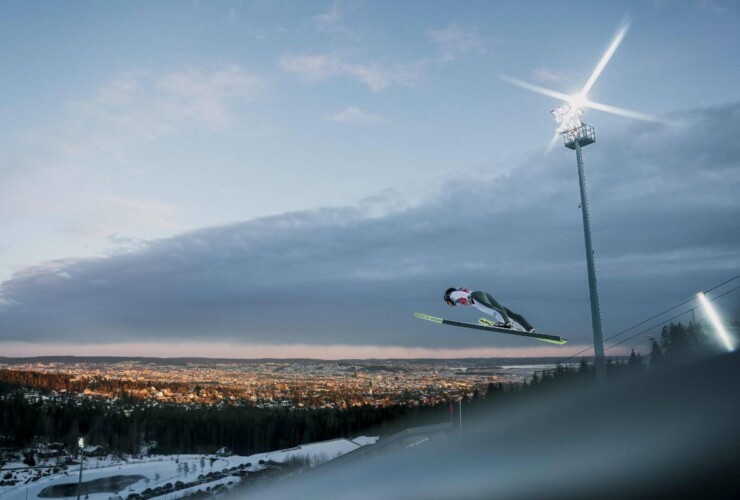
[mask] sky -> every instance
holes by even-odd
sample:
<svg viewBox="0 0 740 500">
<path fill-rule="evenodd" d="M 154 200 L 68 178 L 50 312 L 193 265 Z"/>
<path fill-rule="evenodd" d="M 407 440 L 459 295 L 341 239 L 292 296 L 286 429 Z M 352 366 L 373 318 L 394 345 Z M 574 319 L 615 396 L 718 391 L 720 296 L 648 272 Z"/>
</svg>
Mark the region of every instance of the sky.
<svg viewBox="0 0 740 500">
<path fill-rule="evenodd" d="M 280 2 L 259 0 L 238 2 L 2 2 L 0 21 L 0 116 L 0 354 L 14 356 L 69 354 L 240 357 L 431 357 L 568 355 L 590 344 L 591 328 L 575 154 L 562 146 L 546 150 L 556 125 L 549 111 L 561 103 L 505 82 L 508 76 L 569 94 L 579 91 L 620 26 L 629 23 L 629 32 L 588 96 L 593 100 L 647 113 L 669 124 L 644 122 L 588 109 L 582 118 L 596 128 L 597 142 L 584 150 L 605 337 L 740 273 L 740 58 L 740 6 L 722 0 L 571 2 L 378 2 L 368 1 Z M 440 297 L 452 285 L 484 290 L 529 319 L 539 331 L 569 338 L 566 347 L 439 326 L 413 319 L 413 310 L 476 323 L 478 311 L 447 308 Z M 722 315 L 740 316 L 737 292 L 716 301 Z M 611 352 L 645 349 L 643 336 Z"/>
</svg>

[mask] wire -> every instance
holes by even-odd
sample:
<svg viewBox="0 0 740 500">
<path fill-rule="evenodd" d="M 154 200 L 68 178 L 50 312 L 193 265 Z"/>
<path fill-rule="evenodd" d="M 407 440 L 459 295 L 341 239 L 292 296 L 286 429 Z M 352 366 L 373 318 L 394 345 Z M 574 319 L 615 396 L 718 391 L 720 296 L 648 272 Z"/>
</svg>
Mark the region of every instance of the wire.
<svg viewBox="0 0 740 500">
<path fill-rule="evenodd" d="M 698 297 L 694 296 L 657 314 L 632 326 L 605 339 L 604 342 L 612 340 L 644 324 L 696 299 Z M 692 308 L 645 330 L 605 349 L 605 351 L 613 347 L 647 332 L 652 329 L 697 308 Z M 566 358 L 561 359 L 546 369 L 554 367 L 593 349 L 593 345 L 586 348 Z M 740 273 L 731 278 L 706 290 L 705 294 L 723 286 L 728 283 L 740 278 Z M 712 301 L 717 299 L 740 288 L 740 285 L 720 295 L 708 300 Z"/>
<path fill-rule="evenodd" d="M 708 300 L 713 301 L 730 293 L 738 289 L 740 289 L 740 285 L 736 287 L 731 289 L 717 296 L 710 299 Z"/>
<path fill-rule="evenodd" d="M 697 308 L 692 308 L 664 321 L 661 323 L 653 326 L 637 334 L 631 336 L 617 343 L 605 348 L 605 351 L 610 349 L 641 335 L 654 328 L 683 315 Z M 715 297 L 708 299 L 710 302 L 718 299 L 736 290 L 740 289 L 740 286 L 737 286 Z"/>
<path fill-rule="evenodd" d="M 611 336 L 605 339 L 604 338 L 604 342 L 611 340 L 618 337 L 631 330 L 663 315 L 666 313 L 671 311 L 696 299 L 696 297 L 693 297 L 677 305 L 665 310 L 664 311 L 630 327 L 629 328 Z"/>
<path fill-rule="evenodd" d="M 711 292 L 711 291 L 739 278 L 740 274 L 739 274 L 729 279 L 724 282 L 709 289 L 704 292 L 706 293 Z M 725 292 L 728 293 L 730 292 Z M 720 297 L 715 297 L 718 298 Z"/>
<path fill-rule="evenodd" d="M 605 339 L 604 342 L 614 339 L 633 329 L 661 316 L 666 313 L 671 311 L 696 299 L 696 295 L 664 311 L 630 327 L 629 328 L 611 336 Z M 736 279 L 740 278 L 740 273 L 732 278 L 721 283 L 709 289 L 704 292 L 705 294 L 710 292 Z M 721 296 L 716 297 L 710 300 L 714 300 Z M 696 308 L 692 308 L 692 310 Z"/>
<path fill-rule="evenodd" d="M 677 318 L 691 311 L 692 310 L 685 311 L 670 318 L 658 324 L 652 326 L 646 329 L 641 331 L 634 335 L 628 337 L 604 349 L 606 351 L 621 344 L 637 337 L 651 330 Z"/>
</svg>

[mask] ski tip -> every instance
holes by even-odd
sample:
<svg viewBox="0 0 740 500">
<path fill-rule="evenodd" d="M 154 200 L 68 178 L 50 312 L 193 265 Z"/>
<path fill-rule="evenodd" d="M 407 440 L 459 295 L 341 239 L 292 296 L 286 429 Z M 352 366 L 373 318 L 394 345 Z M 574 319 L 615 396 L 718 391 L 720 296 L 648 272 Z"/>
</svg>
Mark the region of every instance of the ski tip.
<svg viewBox="0 0 740 500">
<path fill-rule="evenodd" d="M 551 343 L 559 345 L 563 345 L 567 343 L 569 341 L 566 339 L 561 338 L 555 339 L 548 339 L 540 338 L 540 340 Z"/>
</svg>

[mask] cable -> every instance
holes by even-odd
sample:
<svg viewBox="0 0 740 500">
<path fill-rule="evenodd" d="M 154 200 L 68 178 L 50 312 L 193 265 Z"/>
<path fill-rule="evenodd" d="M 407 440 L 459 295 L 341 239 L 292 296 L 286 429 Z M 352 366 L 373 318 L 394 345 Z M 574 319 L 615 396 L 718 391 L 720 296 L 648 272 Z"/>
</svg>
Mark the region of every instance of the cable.
<svg viewBox="0 0 740 500">
<path fill-rule="evenodd" d="M 606 342 L 613 339 L 618 337 L 631 330 L 656 318 L 689 302 L 696 299 L 696 295 L 692 297 L 652 317 L 634 325 L 629 328 L 609 337 L 603 341 Z M 721 283 L 709 289 L 704 292 L 705 294 L 710 292 L 736 279 L 740 278 L 740 273 L 732 278 Z M 720 297 L 720 296 L 710 300 L 713 300 Z"/>
<path fill-rule="evenodd" d="M 628 341 L 637 337 L 651 330 L 677 318 L 694 310 L 698 308 L 694 307 L 677 315 L 665 320 L 658 324 L 654 325 L 649 328 L 627 338 L 606 348 L 605 347 L 605 351 L 617 346 Z M 740 289 L 740 286 L 737 286 L 715 297 L 708 299 L 711 302 L 716 300 L 736 290 Z M 717 287 L 712 288 L 716 289 Z"/>
<path fill-rule="evenodd" d="M 709 300 L 710 302 L 720 298 L 738 289 L 740 289 L 740 285 L 736 287 L 731 289 L 717 296 L 710 299 Z"/>
<path fill-rule="evenodd" d="M 739 278 L 740 276 L 740 274 L 732 278 L 727 280 L 724 282 L 709 289 L 704 292 L 706 293 L 711 292 L 711 291 Z"/>
<path fill-rule="evenodd" d="M 696 295 L 686 300 L 661 312 L 626 329 L 605 339 L 604 342 L 614 339 L 644 324 L 696 299 Z M 586 348 L 566 358 L 561 359 L 546 369 L 554 368 L 556 366 L 593 349 L 593 345 Z M 653 326 L 639 334 L 630 337 L 605 349 L 606 350 L 638 336 L 641 334 L 680 316 L 694 309 L 693 308 L 680 314 L 662 322 L 658 325 Z M 723 286 L 724 285 L 740 278 L 740 273 L 731 278 L 706 290 L 705 294 Z M 739 288 L 739 286 L 708 300 L 713 301 Z"/>
<path fill-rule="evenodd" d="M 617 346 L 627 341 L 639 336 L 656 327 L 665 324 L 665 323 L 696 309 L 695 307 L 691 309 L 666 320 L 659 324 L 653 326 L 639 333 L 629 337 L 617 343 L 605 348 L 605 351 Z M 738 286 L 708 300 L 711 302 L 736 290 L 740 289 L 740 286 Z"/>
<path fill-rule="evenodd" d="M 631 330 L 663 315 L 668 312 L 688 303 L 696 299 L 696 297 L 693 297 L 678 304 L 632 326 L 603 340 L 603 342 L 607 342 L 624 334 Z M 586 348 L 566 358 L 557 361 L 554 366 L 556 366 L 561 363 L 565 362 L 586 352 L 593 349 L 593 345 Z M 678 317 L 686 313 L 684 312 L 678 315 Z M 654 326 L 647 329 L 649 330 L 655 327 Z"/>
<path fill-rule="evenodd" d="M 692 310 L 685 311 L 666 320 L 658 324 L 652 326 L 634 335 L 628 337 L 604 349 L 606 351 L 621 344 L 639 336 L 651 330 L 677 318 L 691 311 Z"/>
</svg>

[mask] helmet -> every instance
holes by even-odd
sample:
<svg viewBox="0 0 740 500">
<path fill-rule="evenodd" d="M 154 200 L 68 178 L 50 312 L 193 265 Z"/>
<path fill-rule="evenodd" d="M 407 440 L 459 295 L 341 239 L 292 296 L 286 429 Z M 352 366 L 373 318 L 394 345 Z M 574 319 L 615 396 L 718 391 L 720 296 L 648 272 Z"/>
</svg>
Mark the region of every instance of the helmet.
<svg viewBox="0 0 740 500">
<path fill-rule="evenodd" d="M 458 289 L 454 288 L 451 288 L 447 289 L 444 295 L 444 300 L 449 306 L 454 307 L 456 306 L 455 302 L 451 299 L 450 294 Z"/>
</svg>

